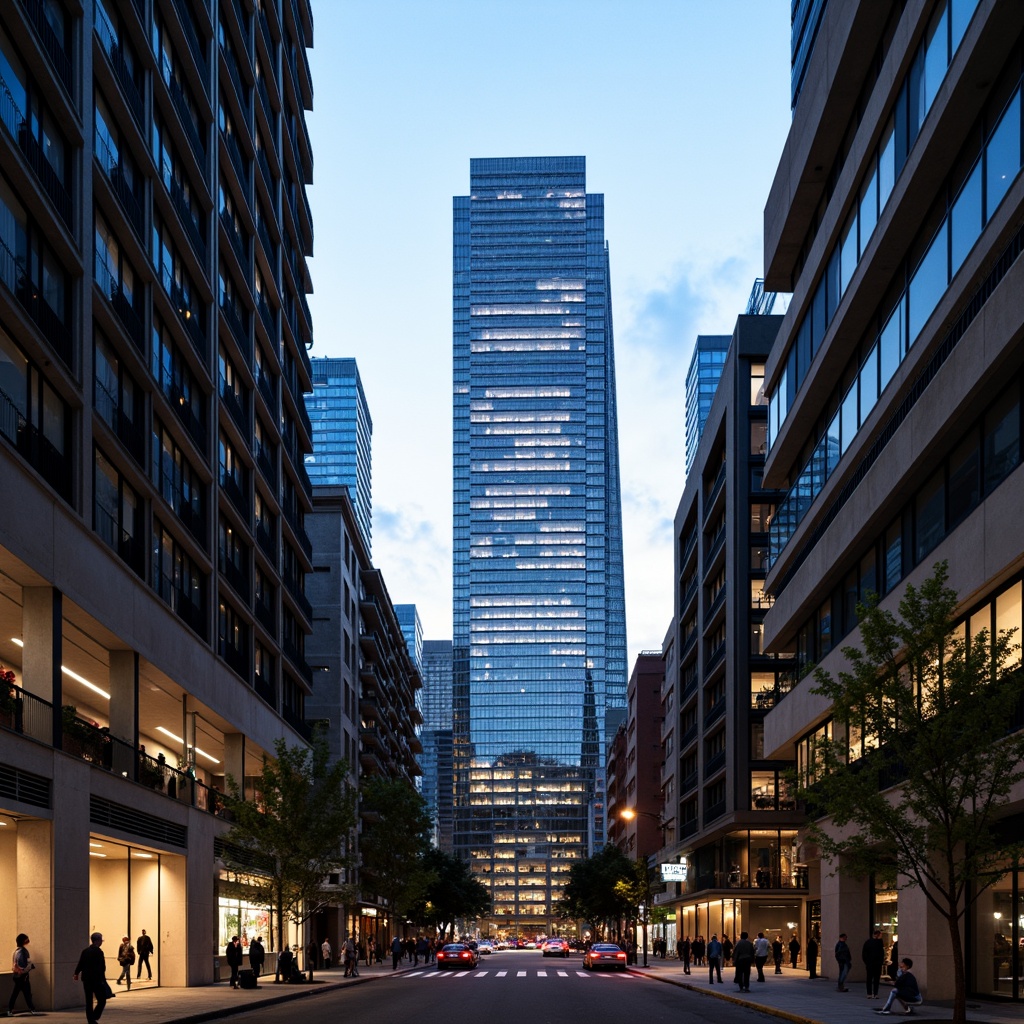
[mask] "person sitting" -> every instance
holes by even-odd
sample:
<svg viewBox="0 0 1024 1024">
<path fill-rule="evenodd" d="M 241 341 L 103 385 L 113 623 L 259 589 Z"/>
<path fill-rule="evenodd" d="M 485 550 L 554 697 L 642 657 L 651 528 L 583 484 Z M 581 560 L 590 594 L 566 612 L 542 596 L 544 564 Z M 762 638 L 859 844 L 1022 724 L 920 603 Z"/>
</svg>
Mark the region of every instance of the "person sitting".
<svg viewBox="0 0 1024 1024">
<path fill-rule="evenodd" d="M 893 1002 L 899 1002 L 903 1007 L 902 1014 L 913 1014 L 913 1006 L 919 1006 L 924 1002 L 916 979 L 911 971 L 914 962 L 909 958 L 901 958 L 900 967 L 893 984 L 893 988 L 886 1003 L 878 1012 L 884 1015 L 890 1015 Z"/>
</svg>

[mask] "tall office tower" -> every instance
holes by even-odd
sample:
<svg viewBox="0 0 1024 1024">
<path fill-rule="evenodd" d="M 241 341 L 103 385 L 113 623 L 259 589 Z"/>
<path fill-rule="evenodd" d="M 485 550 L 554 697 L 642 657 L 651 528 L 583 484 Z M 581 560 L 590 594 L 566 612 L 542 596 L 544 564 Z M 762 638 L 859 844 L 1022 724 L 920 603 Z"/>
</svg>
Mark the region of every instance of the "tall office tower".
<svg viewBox="0 0 1024 1024">
<path fill-rule="evenodd" d="M 313 451 L 304 458 L 312 484 L 318 486 L 345 486 L 349 489 L 367 548 L 371 551 L 372 533 L 372 422 L 356 361 L 352 358 L 314 357 L 311 361 L 313 389 L 305 398 L 305 406 L 312 425 Z"/>
<path fill-rule="evenodd" d="M 587 194 L 584 157 L 473 159 L 470 195 L 454 198 L 454 585 L 453 690 L 455 781 L 455 846 L 493 892 L 496 931 L 548 928 L 569 866 L 605 842 L 603 762 L 607 711 L 624 705 L 626 676 L 621 524 L 609 262 L 604 234 L 603 195 Z"/>
<path fill-rule="evenodd" d="M 723 336 L 698 335 L 686 378 L 685 433 L 685 470 L 688 475 L 693 464 L 704 427 L 720 379 L 731 337 Z"/>
<path fill-rule="evenodd" d="M 1019 522 L 1024 495 L 1021 443 L 1024 297 L 1024 188 L 1021 113 L 1024 102 L 1024 4 L 965 0 L 880 4 L 867 0 L 846 0 L 825 6 L 793 111 L 792 125 L 765 210 L 765 285 L 793 295 L 766 367 L 770 427 L 764 484 L 786 490 L 771 521 L 766 589 L 775 599 L 764 620 L 767 651 L 795 650 L 802 678 L 765 718 L 764 755 L 811 769 L 818 736 L 847 737 L 853 762 L 867 746 L 813 694 L 812 663 L 834 673 L 846 666 L 841 647 L 859 644 L 856 603 L 875 592 L 883 609 L 895 611 L 909 583 L 920 584 L 939 560 L 949 560 L 949 584 L 960 596 L 956 627 L 972 648 L 979 629 L 1013 629 L 1021 639 L 1024 563 Z M 857 879 L 818 861 L 805 846 L 811 886 L 800 919 L 832 937 L 854 920 L 874 921 L 902 952 L 913 950 L 915 972 L 931 1000 L 952 997 L 946 926 L 919 889 Z M 1020 1000 L 1020 864 L 1007 861 L 1007 871 L 965 912 L 966 962 L 972 992 Z M 1001 812 L 1007 837 L 1024 829 L 1024 802 L 1018 796 Z M 794 4 L 794 29 L 814 3 Z"/>
<path fill-rule="evenodd" d="M 427 641 L 423 643 L 423 678 L 422 701 L 423 727 L 421 735 L 423 750 L 421 761 L 423 771 L 421 790 L 434 826 L 433 836 L 434 844 L 447 852 L 452 852 L 453 799 L 452 728 L 452 641 Z"/>
<path fill-rule="evenodd" d="M 395 604 L 394 609 L 408 649 L 409 655 L 418 671 L 422 672 L 423 664 L 423 630 L 416 604 Z"/>
<path fill-rule="evenodd" d="M 211 949 L 222 948 L 233 932 L 260 932 L 268 908 L 219 888 L 214 842 L 226 827 L 219 796 L 230 775 L 252 796 L 252 776 L 280 736 L 294 746 L 307 736 L 303 705 L 312 679 L 302 648 L 312 623 L 303 585 L 312 550 L 302 521 L 312 497 L 302 458 L 312 444 L 301 394 L 310 388 L 311 323 L 305 297 L 313 235 L 305 188 L 313 169 L 305 112 L 313 102 L 306 51 L 313 34 L 310 0 L 93 2 L 4 2 L 0 19 L 0 355 L 0 662 L 15 680 L 0 709 L 2 874 L 10 891 L 32 891 L 31 906 L 17 923 L 30 933 L 37 962 L 61 964 L 69 936 L 151 932 L 159 985 L 212 983 Z M 81 991 L 64 969 L 37 973 L 36 998 L 46 1007 L 80 1004 Z"/>
</svg>

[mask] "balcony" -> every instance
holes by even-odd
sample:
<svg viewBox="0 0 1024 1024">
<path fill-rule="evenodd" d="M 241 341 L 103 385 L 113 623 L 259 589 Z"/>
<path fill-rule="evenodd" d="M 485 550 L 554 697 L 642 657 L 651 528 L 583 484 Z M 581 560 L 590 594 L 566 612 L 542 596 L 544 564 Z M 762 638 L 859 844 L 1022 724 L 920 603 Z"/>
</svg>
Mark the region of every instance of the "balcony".
<svg viewBox="0 0 1024 1024">
<path fill-rule="evenodd" d="M 712 673 L 724 660 L 726 648 L 726 641 L 723 640 L 711 650 L 704 666 L 704 676 L 706 680 Z"/>
<path fill-rule="evenodd" d="M 269 338 L 274 339 L 276 336 L 275 331 L 274 316 L 263 294 L 257 292 L 257 308 Z"/>
<path fill-rule="evenodd" d="M 95 530 L 97 534 L 111 550 L 117 553 L 118 557 L 138 575 L 143 576 L 145 568 L 144 550 L 142 540 L 134 536 L 112 517 L 108 511 L 97 503 L 94 509 Z"/>
<path fill-rule="evenodd" d="M 154 588 L 161 598 L 182 621 L 196 632 L 204 641 L 208 634 L 203 608 L 193 600 L 189 592 L 181 586 L 173 579 L 158 571 L 154 584 Z"/>
<path fill-rule="evenodd" d="M 704 564 L 703 569 L 705 576 L 709 573 L 715 562 L 717 557 L 723 548 L 725 541 L 726 531 L 724 521 L 723 524 L 710 540 L 704 559 Z"/>
<path fill-rule="evenodd" d="M 200 77 L 204 84 L 204 89 L 208 73 L 208 64 L 200 41 L 194 27 L 195 17 L 185 0 L 173 0 L 177 11 L 184 35 L 200 73 Z"/>
<path fill-rule="evenodd" d="M 133 77 L 129 66 L 125 59 L 118 39 L 114 29 L 99 6 L 94 6 L 95 16 L 94 27 L 103 51 L 106 55 L 127 105 L 141 130 L 145 121 L 143 98 Z"/>
<path fill-rule="evenodd" d="M 250 105 L 250 94 L 248 90 L 243 84 L 237 61 L 232 50 L 222 45 L 220 49 L 225 59 L 225 63 L 241 109 L 248 119 Z"/>
<path fill-rule="evenodd" d="M 249 340 L 248 319 L 247 315 L 241 312 L 233 299 L 226 295 L 221 298 L 220 309 L 223 317 L 242 354 L 246 357 L 246 363 L 250 361 L 251 346 Z"/>
<path fill-rule="evenodd" d="M 294 642 L 286 638 L 281 641 L 282 650 L 289 661 L 299 672 L 303 679 L 308 683 L 312 683 L 312 671 L 300 650 Z"/>
<path fill-rule="evenodd" d="M 201 264 L 205 265 L 207 249 L 188 200 L 181 185 L 177 179 L 172 178 L 169 190 L 171 202 Z"/>
<path fill-rule="evenodd" d="M 233 218 L 226 209 L 221 209 L 219 217 L 220 221 L 224 228 L 230 244 L 241 266 L 246 269 L 247 264 L 245 246 L 242 237 L 238 231 Z"/>
<path fill-rule="evenodd" d="M 249 660 L 246 652 L 222 639 L 219 652 L 225 663 L 245 681 L 248 682 L 250 677 Z"/>
<path fill-rule="evenodd" d="M 195 412 L 178 385 L 172 382 L 164 382 L 161 390 L 168 400 L 173 411 L 201 452 L 205 456 L 208 451 L 208 440 L 205 427 Z"/>
<path fill-rule="evenodd" d="M 684 751 L 697 738 L 698 732 L 698 726 L 695 722 L 687 728 L 682 735 L 680 743 L 680 751 Z"/>
<path fill-rule="evenodd" d="M 705 781 L 709 779 L 724 767 L 726 762 L 726 753 L 723 749 L 711 757 L 704 765 L 704 775 Z"/>
<path fill-rule="evenodd" d="M 259 547 L 270 560 L 276 564 L 277 550 L 273 531 L 265 519 L 261 519 L 256 522 L 255 537 L 256 541 Z"/>
<path fill-rule="evenodd" d="M 720 492 L 725 480 L 726 470 L 726 463 L 723 462 L 714 481 L 709 489 L 704 502 L 704 514 L 706 518 Z"/>
<path fill-rule="evenodd" d="M 251 589 L 248 572 L 230 560 L 222 552 L 219 561 L 219 568 L 222 576 L 244 602 L 248 603 Z"/>
<path fill-rule="evenodd" d="M 283 581 L 288 592 L 297 605 L 302 610 L 308 622 L 312 620 L 312 607 L 299 582 L 295 580 L 290 576 L 284 576 Z"/>
<path fill-rule="evenodd" d="M 277 620 L 275 609 L 272 603 L 258 599 L 254 607 L 255 616 L 257 620 L 271 635 L 276 636 Z"/>
<path fill-rule="evenodd" d="M 184 328 L 197 352 L 205 362 L 207 349 L 206 338 L 198 314 L 192 307 L 192 300 L 178 283 L 173 281 L 168 285 L 165 280 L 165 289 L 178 315 L 179 322 Z"/>
<path fill-rule="evenodd" d="M 0 433 L 7 437 L 25 461 L 36 470 L 57 493 L 66 500 L 70 500 L 72 476 L 70 461 L 63 453 L 59 452 L 43 434 L 27 420 L 2 389 L 0 389 Z"/>
<path fill-rule="evenodd" d="M 244 396 L 238 393 L 228 385 L 224 378 L 220 378 L 219 385 L 219 392 L 222 404 L 228 411 L 232 419 L 244 434 L 248 434 L 248 417 L 246 408 L 244 404 Z"/>
<path fill-rule="evenodd" d="M 179 120 L 192 149 L 197 162 L 201 168 L 205 168 L 205 162 L 206 148 L 199 133 L 199 129 L 193 116 L 188 99 L 182 87 L 172 75 L 167 85 L 168 91 Z"/>
<path fill-rule="evenodd" d="M 261 371 L 257 365 L 256 378 L 257 389 L 262 396 L 268 408 L 272 413 L 276 414 L 277 410 L 276 392 L 274 386 L 274 378 L 265 370 Z"/>
<path fill-rule="evenodd" d="M 274 491 L 276 491 L 278 478 L 276 465 L 274 460 L 268 452 L 266 445 L 259 445 L 256 449 L 255 460 L 257 465 L 264 478 Z"/>
<path fill-rule="evenodd" d="M 39 0 L 21 0 L 21 3 L 49 61 L 69 96 L 72 97 L 72 69 L 71 60 L 46 17 L 43 3 Z"/>
<path fill-rule="evenodd" d="M 722 717 L 724 713 L 726 705 L 726 700 L 723 695 L 715 701 L 705 715 L 703 721 L 705 730 L 718 719 Z"/>
<path fill-rule="evenodd" d="M 243 188 L 243 192 L 248 198 L 249 182 L 248 165 L 240 149 L 235 133 L 222 130 L 220 133 L 239 181 Z"/>
<path fill-rule="evenodd" d="M 0 728 L 5 728 L 48 744 L 53 742 L 53 708 L 52 704 L 17 686 L 12 685 L 5 688 L 5 700 L 0 701 Z"/>
<path fill-rule="evenodd" d="M 43 150 L 38 142 L 31 134 L 26 125 L 22 124 L 17 133 L 18 143 L 30 167 L 57 211 L 61 219 L 68 228 L 72 230 L 72 209 L 71 198 L 57 173 L 46 158 Z M 4 103 L 9 95 L 4 87 Z"/>
<path fill-rule="evenodd" d="M 308 742 L 312 739 L 312 729 L 299 713 L 286 705 L 281 708 L 281 716 L 288 724 Z"/>
<path fill-rule="evenodd" d="M 127 415 L 118 403 L 117 399 L 108 392 L 105 387 L 97 383 L 95 395 L 96 410 L 104 421 L 113 431 L 140 468 L 145 468 L 145 450 L 146 432 L 139 427 L 132 418 Z"/>
<path fill-rule="evenodd" d="M 253 688 L 259 697 L 271 707 L 276 709 L 276 692 L 274 687 L 273 680 L 262 677 L 258 672 L 253 675 Z"/>
<path fill-rule="evenodd" d="M 243 491 L 242 482 L 221 467 L 219 478 L 221 488 L 234 506 L 247 520 L 249 515 L 249 502 Z"/>
</svg>

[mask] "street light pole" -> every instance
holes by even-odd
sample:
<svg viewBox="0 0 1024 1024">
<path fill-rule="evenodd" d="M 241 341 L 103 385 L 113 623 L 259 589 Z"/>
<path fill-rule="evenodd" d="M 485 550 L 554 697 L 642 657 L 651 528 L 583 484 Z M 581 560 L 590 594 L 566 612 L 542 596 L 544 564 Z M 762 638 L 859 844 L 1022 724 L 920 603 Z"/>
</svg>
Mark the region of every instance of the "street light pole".
<svg viewBox="0 0 1024 1024">
<path fill-rule="evenodd" d="M 643 966 L 648 967 L 648 957 L 647 938 L 649 905 L 651 896 L 649 867 L 647 857 L 641 855 L 638 859 L 638 867 L 642 866 L 642 874 L 643 882 L 641 891 L 643 896 L 641 925 L 642 929 Z M 627 807 L 620 810 L 620 817 L 627 821 L 635 820 L 639 816 L 649 817 L 656 822 L 661 831 L 663 847 L 665 831 L 669 824 L 662 821 L 660 815 L 652 812 Z"/>
</svg>

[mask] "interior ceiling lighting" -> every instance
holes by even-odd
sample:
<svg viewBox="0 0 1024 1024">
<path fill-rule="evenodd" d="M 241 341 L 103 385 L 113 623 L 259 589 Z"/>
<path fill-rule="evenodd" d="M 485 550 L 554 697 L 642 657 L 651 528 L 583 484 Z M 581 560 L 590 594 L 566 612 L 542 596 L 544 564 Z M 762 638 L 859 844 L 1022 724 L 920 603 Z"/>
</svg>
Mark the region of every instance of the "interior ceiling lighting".
<svg viewBox="0 0 1024 1024">
<path fill-rule="evenodd" d="M 200 748 L 191 744 L 187 744 L 190 748 L 194 749 L 197 754 L 206 758 L 216 765 L 221 763 L 218 759 L 207 753 Z M 182 738 L 159 725 L 156 730 L 179 744 L 183 742 Z"/>
<path fill-rule="evenodd" d="M 106 700 L 110 700 L 110 694 L 84 677 L 63 665 L 61 667 L 62 673 L 79 682 L 86 687 L 105 698 Z M 24 643 L 21 639 L 12 637 L 11 641 L 21 648 L 24 648 Z"/>
</svg>

